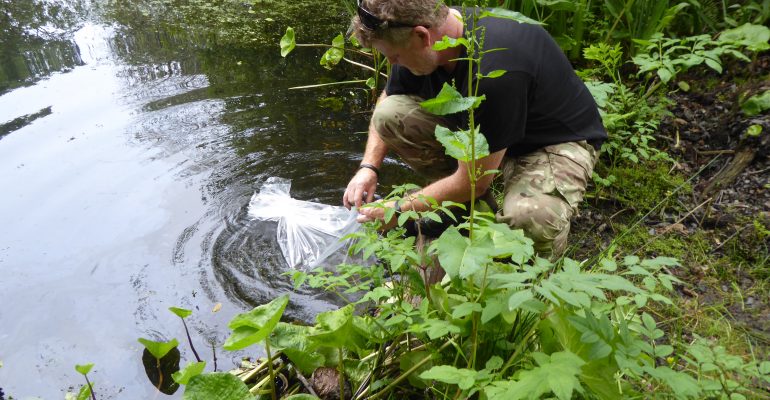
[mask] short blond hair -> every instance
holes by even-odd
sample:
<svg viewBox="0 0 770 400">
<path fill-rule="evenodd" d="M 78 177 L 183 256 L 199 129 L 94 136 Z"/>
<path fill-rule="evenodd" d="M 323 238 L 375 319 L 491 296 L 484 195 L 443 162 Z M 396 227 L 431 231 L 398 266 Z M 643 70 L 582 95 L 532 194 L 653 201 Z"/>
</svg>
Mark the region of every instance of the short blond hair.
<svg viewBox="0 0 770 400">
<path fill-rule="evenodd" d="M 360 0 L 363 7 L 372 14 L 383 20 L 417 26 L 425 26 L 436 27 L 442 25 L 446 20 L 449 10 L 442 0 Z M 411 28 L 405 27 L 388 28 L 387 25 L 373 31 L 366 28 L 357 15 L 352 18 L 351 30 L 359 42 L 366 47 L 370 47 L 373 40 L 383 40 L 394 45 L 402 45 L 407 41 L 411 32 Z"/>
</svg>

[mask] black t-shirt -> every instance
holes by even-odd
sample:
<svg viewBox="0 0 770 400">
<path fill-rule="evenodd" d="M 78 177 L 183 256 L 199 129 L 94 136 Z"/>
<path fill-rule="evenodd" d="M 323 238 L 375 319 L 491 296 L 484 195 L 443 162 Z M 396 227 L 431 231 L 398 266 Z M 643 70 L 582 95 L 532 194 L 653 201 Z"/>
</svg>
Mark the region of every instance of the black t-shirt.
<svg viewBox="0 0 770 400">
<path fill-rule="evenodd" d="M 586 87 L 575 73 L 569 61 L 553 39 L 542 27 L 499 18 L 489 17 L 478 20 L 479 25 L 485 27 L 484 49 L 503 49 L 484 54 L 480 65 L 481 73 L 485 75 L 496 70 L 507 71 L 502 77 L 481 79 L 479 94 L 487 97 L 475 112 L 475 121 L 488 141 L 491 153 L 507 148 L 506 155 L 513 156 L 522 155 L 551 144 L 584 140 L 595 145 L 600 144 L 607 137 L 595 101 Z M 468 61 L 458 61 L 454 70 L 450 75 L 441 67 L 428 76 L 416 76 L 404 67 L 394 64 L 386 88 L 387 95 L 410 94 L 429 99 L 437 95 L 445 82 L 453 83 L 462 94 L 467 93 Z M 468 113 L 459 113 L 448 117 L 457 127 L 467 128 Z M 466 57 L 464 49 L 461 57 Z"/>
</svg>

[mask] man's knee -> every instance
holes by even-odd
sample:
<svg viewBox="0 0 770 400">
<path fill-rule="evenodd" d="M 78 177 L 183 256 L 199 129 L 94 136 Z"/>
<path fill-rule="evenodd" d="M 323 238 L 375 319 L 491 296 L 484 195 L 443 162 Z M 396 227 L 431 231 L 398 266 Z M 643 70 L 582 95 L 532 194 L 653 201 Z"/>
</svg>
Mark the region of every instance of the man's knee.
<svg viewBox="0 0 770 400">
<path fill-rule="evenodd" d="M 540 194 L 529 196 L 523 196 L 519 194 L 515 194 L 505 199 L 502 209 L 498 214 L 498 220 L 507 224 L 515 229 L 522 229 L 526 235 L 535 242 L 535 249 L 542 256 L 549 257 L 553 255 L 560 256 L 566 247 L 566 241 L 570 228 L 570 219 L 573 213 L 572 207 L 562 198 L 546 194 Z"/>
<path fill-rule="evenodd" d="M 377 132 L 386 142 L 390 139 L 395 139 L 401 137 L 406 126 L 405 121 L 415 110 L 420 108 L 419 100 L 415 96 L 399 95 L 393 95 L 385 98 L 378 103 L 374 110 L 372 117 L 372 122 Z"/>
</svg>

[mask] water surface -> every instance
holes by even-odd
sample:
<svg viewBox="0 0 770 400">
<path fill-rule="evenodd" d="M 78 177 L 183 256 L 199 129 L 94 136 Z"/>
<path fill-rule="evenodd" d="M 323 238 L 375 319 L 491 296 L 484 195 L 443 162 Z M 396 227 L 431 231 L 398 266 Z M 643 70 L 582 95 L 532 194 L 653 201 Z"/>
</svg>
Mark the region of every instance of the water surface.
<svg viewBox="0 0 770 400">
<path fill-rule="evenodd" d="M 40 51 L 26 51 L 30 44 L 3 42 L 3 52 L 14 54 L 14 69 L 3 65 L 3 90 L 0 100 L 0 310 L 0 388 L 16 398 L 61 399 L 70 386 L 83 384 L 73 365 L 95 362 L 91 375 L 100 398 L 141 399 L 157 396 L 142 370 L 140 336 L 156 340 L 180 339 L 183 363 L 193 361 L 178 318 L 166 310 L 172 305 L 194 310 L 189 322 L 197 349 L 213 370 L 212 345 L 217 348 L 218 369 L 231 369 L 243 354 L 223 353 L 221 345 L 228 334 L 227 321 L 236 314 L 284 293 L 292 293 L 286 318 L 307 321 L 333 305 L 326 294 L 293 289 L 275 238 L 275 224 L 250 220 L 247 216 L 248 199 L 268 176 L 293 179 L 292 197 L 339 205 L 342 191 L 359 161 L 365 138 L 369 93 L 353 86 L 289 91 L 294 86 L 367 76 L 355 70 L 326 71 L 318 65 L 319 50 L 303 49 L 283 60 L 276 45 L 216 46 L 196 38 L 155 29 L 133 29 L 85 14 L 61 40 L 36 42 Z M 383 169 L 386 185 L 402 180 L 404 173 L 393 161 Z"/>
</svg>

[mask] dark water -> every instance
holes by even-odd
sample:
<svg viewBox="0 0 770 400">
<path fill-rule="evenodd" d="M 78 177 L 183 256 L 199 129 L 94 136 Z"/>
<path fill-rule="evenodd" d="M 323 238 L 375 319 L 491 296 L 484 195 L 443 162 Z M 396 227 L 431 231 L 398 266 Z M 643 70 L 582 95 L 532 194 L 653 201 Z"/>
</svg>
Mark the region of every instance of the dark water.
<svg viewBox="0 0 770 400">
<path fill-rule="evenodd" d="M 367 77 L 355 69 L 328 72 L 318 65 L 319 50 L 301 49 L 283 60 L 275 43 L 217 46 L 208 41 L 154 28 L 136 29 L 94 16 L 81 2 L 73 3 L 80 16 L 58 38 L 14 42 L 4 35 L 0 108 L 0 386 L 8 397 L 61 399 L 69 387 L 84 383 L 74 369 L 74 364 L 96 363 L 90 377 L 100 398 L 141 399 L 170 397 L 155 392 L 143 372 L 139 336 L 157 340 L 180 339 L 183 363 L 193 361 L 179 319 L 167 310 L 171 305 L 194 310 L 189 321 L 197 349 L 213 370 L 211 347 L 216 346 L 219 370 L 232 368 L 242 355 L 221 351 L 230 317 L 286 292 L 292 293 L 287 319 L 307 320 L 332 306 L 329 295 L 293 289 L 275 238 L 275 224 L 250 220 L 247 216 L 248 199 L 268 176 L 293 179 L 292 197 L 337 205 L 363 148 L 370 94 L 357 87 L 338 86 L 333 89 L 289 90 L 292 86 Z M 393 162 L 384 168 L 385 185 L 401 181 L 405 173 Z M 211 311 L 221 302 L 221 311 Z"/>
</svg>

